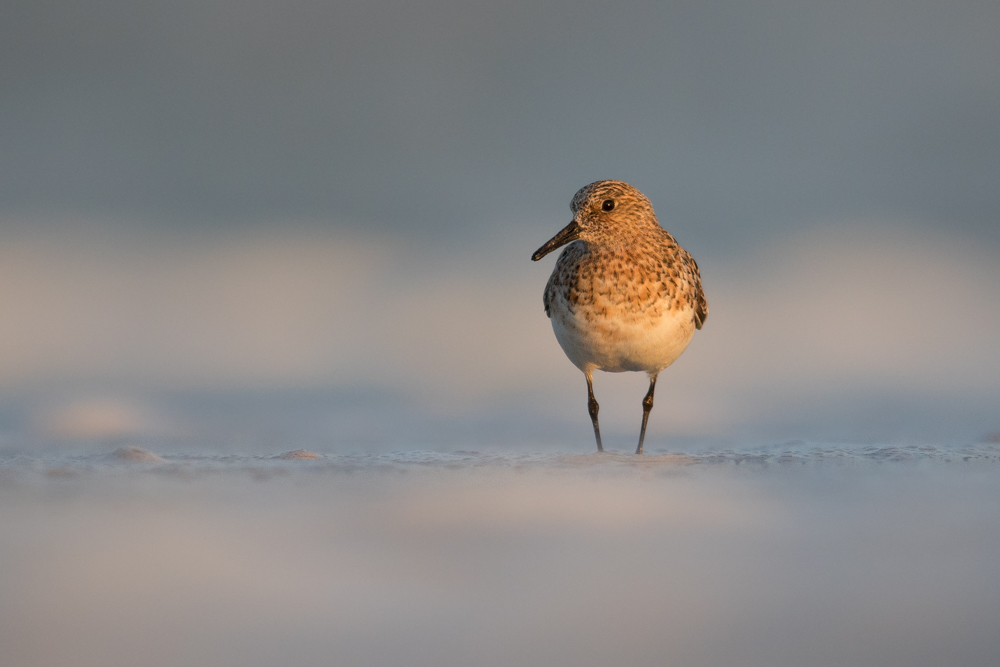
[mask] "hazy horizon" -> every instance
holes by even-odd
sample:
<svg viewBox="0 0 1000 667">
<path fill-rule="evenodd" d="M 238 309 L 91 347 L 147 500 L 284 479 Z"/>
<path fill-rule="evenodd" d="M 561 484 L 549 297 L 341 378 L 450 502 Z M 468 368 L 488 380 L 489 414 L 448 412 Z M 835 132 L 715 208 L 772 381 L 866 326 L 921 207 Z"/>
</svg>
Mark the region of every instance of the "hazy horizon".
<svg viewBox="0 0 1000 667">
<path fill-rule="evenodd" d="M 699 3 L 427 3 L 210 0 L 170 4 L 100 0 L 83 7 L 59 1 L 7 3 L 0 12 L 0 282 L 0 447 L 19 450 L 47 446 L 113 448 L 123 437 L 143 446 L 263 446 L 257 436 L 330 449 L 460 446 L 463 440 L 587 449 L 588 431 L 581 376 L 561 355 L 539 303 L 552 259 L 532 265 L 528 255 L 570 219 L 567 204 L 577 188 L 602 177 L 628 180 L 650 197 L 661 221 L 700 262 L 712 315 L 681 360 L 663 376 L 649 434 L 661 444 L 794 438 L 865 442 L 970 442 L 998 430 L 1000 299 L 1000 140 L 999 8 L 989 3 L 852 2 L 807 7 L 781 1 L 750 6 L 728 0 Z M 637 431 L 643 380 L 600 375 L 597 388 L 608 433 Z"/>
</svg>

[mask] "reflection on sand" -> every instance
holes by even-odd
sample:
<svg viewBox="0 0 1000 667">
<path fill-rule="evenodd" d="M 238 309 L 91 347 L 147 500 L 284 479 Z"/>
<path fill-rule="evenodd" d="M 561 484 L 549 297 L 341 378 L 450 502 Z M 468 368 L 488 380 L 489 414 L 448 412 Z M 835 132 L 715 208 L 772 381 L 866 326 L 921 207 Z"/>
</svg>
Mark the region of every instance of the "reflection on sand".
<svg viewBox="0 0 1000 667">
<path fill-rule="evenodd" d="M 9 456 L 0 466 L 0 663 L 14 667 L 45 664 L 92 666 L 205 664 L 226 665 L 592 665 L 605 664 L 692 665 L 995 664 L 1000 648 L 994 625 L 1000 609 L 995 563 L 1000 547 L 1000 493 L 997 445 L 957 450 L 900 449 L 812 450 L 663 456 L 441 453 L 421 452 L 359 456 L 260 456 L 66 457 L 48 460 Z"/>
</svg>

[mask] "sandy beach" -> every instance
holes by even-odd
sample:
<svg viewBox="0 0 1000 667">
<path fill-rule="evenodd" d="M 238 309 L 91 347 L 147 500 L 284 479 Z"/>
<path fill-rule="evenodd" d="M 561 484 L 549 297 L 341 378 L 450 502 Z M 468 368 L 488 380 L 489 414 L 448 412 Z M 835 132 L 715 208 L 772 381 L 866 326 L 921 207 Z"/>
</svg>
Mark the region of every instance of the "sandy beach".
<svg viewBox="0 0 1000 667">
<path fill-rule="evenodd" d="M 1000 550 L 1000 446 L 981 445 L 963 448 L 816 448 L 645 457 L 547 454 L 401 452 L 378 455 L 171 455 L 149 460 L 136 451 L 53 459 L 7 457 L 0 467 L 0 662 L 6 665 L 449 665 L 941 665 L 993 665 L 1000 652 L 995 626 L 1000 606 L 995 554 Z"/>
</svg>

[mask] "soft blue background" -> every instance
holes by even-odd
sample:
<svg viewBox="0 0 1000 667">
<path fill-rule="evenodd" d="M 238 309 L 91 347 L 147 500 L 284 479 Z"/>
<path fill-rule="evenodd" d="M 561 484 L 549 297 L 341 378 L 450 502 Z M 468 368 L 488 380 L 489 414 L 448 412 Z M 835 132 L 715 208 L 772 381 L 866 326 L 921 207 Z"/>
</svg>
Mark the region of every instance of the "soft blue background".
<svg viewBox="0 0 1000 667">
<path fill-rule="evenodd" d="M 130 441 L 160 447 L 373 449 L 478 445 L 590 448 L 582 379 L 557 348 L 539 304 L 550 261 L 530 264 L 529 254 L 568 221 L 568 201 L 577 188 L 599 178 L 627 179 L 652 198 L 660 220 L 701 263 L 713 314 L 687 354 L 664 376 L 650 428 L 653 446 L 679 448 L 792 438 L 844 441 L 973 442 L 1000 428 L 995 408 L 1000 395 L 1000 67 L 1000 7 L 994 2 L 466 2 L 145 2 L 4 2 L 0 22 L 0 446 L 14 449 Z M 613 446 L 632 446 L 644 380 L 601 376 L 596 389 Z"/>
</svg>

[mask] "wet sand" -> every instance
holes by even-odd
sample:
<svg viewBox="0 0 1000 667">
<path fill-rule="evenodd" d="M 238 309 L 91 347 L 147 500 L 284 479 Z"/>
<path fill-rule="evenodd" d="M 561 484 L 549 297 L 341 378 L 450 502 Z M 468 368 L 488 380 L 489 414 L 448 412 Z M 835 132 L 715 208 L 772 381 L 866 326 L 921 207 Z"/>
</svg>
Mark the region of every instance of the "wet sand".
<svg viewBox="0 0 1000 667">
<path fill-rule="evenodd" d="M 2 665 L 425 665 L 996 665 L 1000 660 L 996 619 L 1000 617 L 1000 450 L 984 446 L 959 450 L 908 448 L 803 449 L 758 453 L 724 452 L 649 457 L 465 452 L 335 456 L 299 451 L 260 456 L 145 455 L 137 451 L 45 459 L 11 455 L 0 462 L 0 657 Z"/>
</svg>

